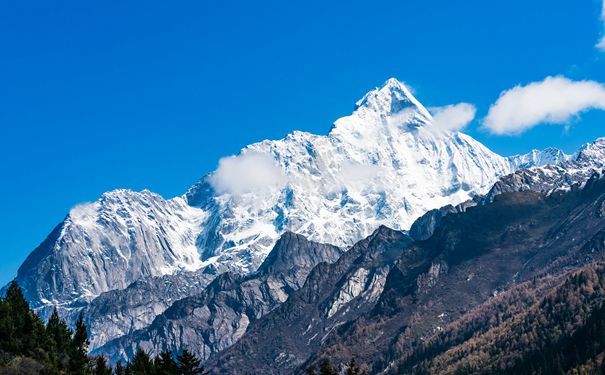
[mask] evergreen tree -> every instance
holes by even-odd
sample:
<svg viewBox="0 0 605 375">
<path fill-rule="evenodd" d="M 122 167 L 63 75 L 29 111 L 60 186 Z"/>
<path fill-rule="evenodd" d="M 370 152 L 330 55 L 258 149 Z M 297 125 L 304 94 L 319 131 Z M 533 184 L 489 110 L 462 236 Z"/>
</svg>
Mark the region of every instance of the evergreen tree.
<svg viewBox="0 0 605 375">
<path fill-rule="evenodd" d="M 125 375 L 125 371 L 121 361 L 118 361 L 116 365 L 115 372 L 116 375 Z"/>
<path fill-rule="evenodd" d="M 345 373 L 347 375 L 362 375 L 362 373 L 359 367 L 357 366 L 356 361 L 354 355 L 347 366 Z"/>
<path fill-rule="evenodd" d="M 203 367 L 200 366 L 201 362 L 195 355 L 188 350 L 184 349 L 181 355 L 177 356 L 179 370 L 182 375 L 204 375 L 208 374 Z"/>
<path fill-rule="evenodd" d="M 34 326 L 36 318 L 29 308 L 29 305 L 17 283 L 13 280 L 7 289 L 4 301 L 4 313 L 7 314 L 5 324 L 6 336 L 3 335 L 3 348 L 12 353 L 17 353 L 24 354 L 31 351 L 31 349 L 37 345 L 37 337 Z"/>
<path fill-rule="evenodd" d="M 179 367 L 173 358 L 172 351 L 165 351 L 156 356 L 154 361 L 155 371 L 156 375 L 180 375 Z"/>
<path fill-rule="evenodd" d="M 95 362 L 94 375 L 112 375 L 113 371 L 111 369 L 107 364 L 107 363 L 106 359 L 102 356 L 98 356 Z"/>
<path fill-rule="evenodd" d="M 81 312 L 76 323 L 75 331 L 72 340 L 70 362 L 70 372 L 73 374 L 84 374 L 86 371 L 88 363 L 88 345 L 89 345 L 87 328 L 83 321 L 83 316 Z"/>
<path fill-rule="evenodd" d="M 338 375 L 337 371 L 336 370 L 331 364 L 328 359 L 325 359 L 321 361 L 319 369 L 319 375 Z"/>
<path fill-rule="evenodd" d="M 67 326 L 65 322 L 59 318 L 57 310 L 55 308 L 46 326 L 46 334 L 48 339 L 47 350 L 49 352 L 50 362 L 59 369 L 66 369 L 70 368 L 70 352 L 72 341 L 72 335 L 71 331 Z"/>
<path fill-rule="evenodd" d="M 84 324 L 82 311 L 81 312 L 76 323 L 75 331 L 73 338 L 73 345 L 78 349 L 82 350 L 87 351 L 88 346 L 90 343 L 88 339 L 88 333 L 86 325 Z"/>
<path fill-rule="evenodd" d="M 130 369 L 134 375 L 153 375 L 153 364 L 148 354 L 140 348 L 139 348 L 135 354 L 131 364 L 129 364 Z"/>
</svg>

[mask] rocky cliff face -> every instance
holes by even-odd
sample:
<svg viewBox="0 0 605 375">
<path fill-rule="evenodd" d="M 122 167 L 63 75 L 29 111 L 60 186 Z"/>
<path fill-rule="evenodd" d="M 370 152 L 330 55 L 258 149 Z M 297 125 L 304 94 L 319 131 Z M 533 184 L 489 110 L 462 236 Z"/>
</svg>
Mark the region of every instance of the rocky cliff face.
<svg viewBox="0 0 605 375">
<path fill-rule="evenodd" d="M 357 104 L 353 113 L 336 121 L 327 136 L 295 132 L 280 140 L 259 142 L 243 149 L 239 155 L 222 160 L 217 170 L 204 177 L 181 197 L 166 199 L 148 191 L 137 192 L 118 190 L 106 193 L 95 202 L 74 207 L 66 218 L 26 260 L 19 270 L 17 280 L 31 303 L 43 316 L 57 306 L 63 316 L 74 317 L 83 310 L 89 325 L 96 335 L 95 348 L 111 340 L 144 328 L 176 300 L 199 294 L 215 276 L 228 271 L 242 275 L 253 273 L 261 265 L 280 236 L 288 231 L 303 235 L 314 241 L 348 248 L 383 225 L 406 231 L 416 219 L 428 211 L 450 204 L 454 206 L 488 190 L 497 179 L 518 167 L 568 159 L 565 155 L 552 150 L 507 158 L 495 154 L 467 135 L 435 128 L 429 113 L 401 82 L 391 79 L 368 93 Z M 436 216 L 424 232 L 425 238 L 438 220 Z M 595 151 L 586 149 L 583 155 Z"/>
<path fill-rule="evenodd" d="M 495 183 L 483 200 L 488 202 L 492 200 L 495 196 L 504 192 L 519 191 L 532 191 L 551 192 L 555 190 L 565 190 L 569 189 L 576 184 L 581 184 L 587 181 L 593 174 L 602 172 L 605 167 L 605 138 L 599 138 L 592 143 L 588 144 L 583 147 L 572 157 L 568 160 L 557 164 L 538 166 L 519 170 L 511 174 L 504 177 Z"/>
<path fill-rule="evenodd" d="M 605 229 L 602 206 L 605 199 L 605 179 L 596 175 L 580 186 L 548 194 L 530 191 L 502 193 L 489 204 L 469 208 L 465 211 L 444 216 L 432 237 L 426 240 L 413 242 L 403 234 L 384 228 L 352 248 L 331 266 L 319 265 L 309 275 L 304 287 L 293 293 L 284 304 L 251 325 L 241 340 L 209 361 L 216 374 L 251 370 L 269 374 L 287 374 L 300 370 L 326 356 L 340 364 L 348 361 L 351 355 L 370 366 L 373 373 L 387 369 L 395 358 L 404 357 L 414 343 L 433 335 L 478 305 L 524 282 L 546 274 L 556 277 L 574 270 L 603 256 L 601 243 Z M 382 266 L 388 269 L 379 289 L 372 289 L 377 272 Z M 271 332 L 271 343 L 265 343 L 260 338 Z M 380 290 L 375 297 L 369 290 Z"/>
<path fill-rule="evenodd" d="M 153 354 L 166 350 L 178 351 L 185 346 L 204 359 L 232 345 L 245 333 L 249 325 L 263 316 L 285 301 L 291 293 L 302 286 L 310 270 L 320 263 L 331 263 L 338 259 L 342 253 L 340 249 L 331 245 L 315 243 L 307 240 L 301 236 L 287 231 L 280 239 L 257 272 L 245 277 L 228 272 L 219 276 L 199 294 L 179 300 L 156 318 L 150 326 L 109 342 L 96 351 L 108 356 L 112 361 L 131 358 L 139 347 Z"/>
<path fill-rule="evenodd" d="M 432 117 L 403 84 L 391 78 L 381 87 L 371 91 L 361 99 L 352 115 L 337 120 L 327 136 L 319 136 L 297 131 L 278 141 L 266 141 L 248 146 L 236 158 L 228 159 L 220 169 L 203 179 L 186 193 L 189 203 L 202 208 L 212 216 L 200 237 L 200 242 L 208 245 L 202 257 L 219 262 L 226 258 L 235 261 L 245 270 L 254 270 L 262 262 L 275 240 L 283 230 L 293 231 L 315 241 L 346 247 L 369 235 L 381 225 L 407 230 L 412 222 L 428 210 L 463 202 L 476 194 L 485 193 L 498 178 L 515 170 L 510 161 L 495 154 L 467 135 L 457 132 L 445 131 L 432 126 Z M 237 189 L 231 189 L 228 171 L 242 164 L 261 168 L 273 183 L 260 189 L 253 181 L 238 180 Z M 275 161 L 267 166 L 264 160 Z"/>
<path fill-rule="evenodd" d="M 105 194 L 94 203 L 79 205 L 73 208 L 66 218 L 26 260 L 18 271 L 17 280 L 34 308 L 46 306 L 78 306 L 109 290 L 123 289 L 144 276 L 159 276 L 185 270 L 199 269 L 202 265 L 195 243 L 200 231 L 200 226 L 206 215 L 202 210 L 189 206 L 183 198 L 168 200 L 148 191 L 136 192 L 125 190 L 117 190 Z"/>
</svg>

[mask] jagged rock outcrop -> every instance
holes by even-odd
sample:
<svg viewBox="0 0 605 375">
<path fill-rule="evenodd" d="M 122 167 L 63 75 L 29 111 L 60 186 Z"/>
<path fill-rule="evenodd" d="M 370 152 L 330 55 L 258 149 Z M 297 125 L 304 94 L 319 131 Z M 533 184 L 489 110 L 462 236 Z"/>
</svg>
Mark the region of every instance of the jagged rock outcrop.
<svg viewBox="0 0 605 375">
<path fill-rule="evenodd" d="M 295 132 L 280 140 L 259 142 L 244 148 L 239 155 L 221 161 L 217 170 L 205 176 L 182 196 L 168 200 L 148 191 L 118 190 L 106 193 L 96 202 L 75 206 L 66 218 L 28 258 L 19 269 L 17 280 L 33 307 L 44 316 L 56 306 L 62 316 L 70 318 L 85 310 L 90 328 L 98 335 L 92 346 L 97 347 L 114 338 L 146 327 L 175 300 L 198 294 L 216 275 L 229 271 L 246 276 L 257 270 L 281 234 L 292 231 L 315 241 L 347 248 L 383 225 L 406 231 L 416 219 L 430 210 L 451 204 L 455 206 L 487 191 L 497 179 L 519 167 L 566 159 L 562 153 L 551 150 L 507 158 L 497 155 L 469 136 L 459 132 L 442 130 L 433 126 L 431 115 L 400 81 L 390 79 L 381 86 L 367 93 L 357 104 L 353 113 L 336 121 L 327 136 Z M 440 214 L 429 220 L 421 237 L 426 237 L 439 220 Z"/>
<path fill-rule="evenodd" d="M 290 373 L 307 359 L 324 341 L 330 334 L 336 332 L 346 323 L 371 309 L 380 297 L 390 269 L 412 243 L 412 238 L 402 233 L 381 226 L 369 237 L 359 242 L 344 254 L 333 264 L 322 263 L 313 269 L 302 288 L 291 295 L 287 300 L 268 315 L 254 323 L 244 337 L 216 358 L 211 358 L 209 363 L 216 373 L 244 372 L 248 371 L 271 374 L 276 373 Z M 261 340 L 266 336 L 270 334 L 271 340 Z"/>
<path fill-rule="evenodd" d="M 246 277 L 228 272 L 220 275 L 202 292 L 197 295 L 179 300 L 158 316 L 150 326 L 109 342 L 96 351 L 108 356 L 112 361 L 131 358 L 139 347 L 153 354 L 166 350 L 178 351 L 186 347 L 203 359 L 206 359 L 236 342 L 246 331 L 249 324 L 260 318 L 285 301 L 292 292 L 299 289 L 303 284 L 309 271 L 318 264 L 335 262 L 343 251 L 332 245 L 314 243 L 297 234 L 286 232 L 280 239 L 257 272 Z"/>
<path fill-rule="evenodd" d="M 519 191 L 533 191 L 548 192 L 563 189 L 569 189 L 576 184 L 581 184 L 589 180 L 592 175 L 596 173 L 601 173 L 605 167 L 605 138 L 599 138 L 593 142 L 582 147 L 572 158 L 561 163 L 543 166 L 533 167 L 519 170 L 498 180 L 482 200 L 489 203 L 495 196 L 504 192 Z"/>
<path fill-rule="evenodd" d="M 392 361 L 408 352 L 412 343 L 434 334 L 478 305 L 528 280 L 548 274 L 554 277 L 574 270 L 602 257 L 605 223 L 602 219 L 602 210 L 605 200 L 605 179 L 595 176 L 581 185 L 548 194 L 530 191 L 504 193 L 496 196 L 492 203 L 469 208 L 465 211 L 444 216 L 430 239 L 413 242 L 408 238 L 401 243 L 395 240 L 407 238 L 403 234 L 384 228 L 354 247 L 331 266 L 320 265 L 311 272 L 305 286 L 293 294 L 284 304 L 251 325 L 241 340 L 209 361 L 214 373 L 224 373 L 252 371 L 267 374 L 286 374 L 299 371 L 327 356 L 337 363 L 346 363 L 353 354 L 358 361 L 369 365 L 373 374 L 386 369 Z M 383 259 L 389 270 L 377 299 L 364 299 L 359 284 L 372 285 L 364 270 L 374 269 L 366 263 L 368 259 Z M 271 332 L 271 343 L 264 343 L 261 337 Z M 333 306 L 341 313 L 328 317 Z M 358 260 L 355 250 L 368 254 Z M 385 251 L 393 257 L 376 257 Z M 360 305 L 353 301 L 369 301 Z"/>
</svg>

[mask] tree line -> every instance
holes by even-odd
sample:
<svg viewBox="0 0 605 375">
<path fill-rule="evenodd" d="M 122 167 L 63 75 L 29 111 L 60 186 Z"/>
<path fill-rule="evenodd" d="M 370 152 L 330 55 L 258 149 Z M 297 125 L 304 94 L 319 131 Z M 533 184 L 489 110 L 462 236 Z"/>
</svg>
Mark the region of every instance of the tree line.
<svg viewBox="0 0 605 375">
<path fill-rule="evenodd" d="M 180 375 L 203 375 L 208 374 L 201 365 L 201 360 L 187 349 L 176 355 L 169 351 L 163 352 L 152 358 L 140 348 L 132 359 L 125 364 L 118 362 L 114 369 L 103 356 L 88 356 L 89 335 L 81 314 L 72 330 L 55 310 L 46 324 L 38 315 L 33 312 L 16 282 L 12 282 L 7 289 L 4 298 L 0 298 L 0 375 L 27 375 L 31 374 L 54 375 Z"/>
</svg>

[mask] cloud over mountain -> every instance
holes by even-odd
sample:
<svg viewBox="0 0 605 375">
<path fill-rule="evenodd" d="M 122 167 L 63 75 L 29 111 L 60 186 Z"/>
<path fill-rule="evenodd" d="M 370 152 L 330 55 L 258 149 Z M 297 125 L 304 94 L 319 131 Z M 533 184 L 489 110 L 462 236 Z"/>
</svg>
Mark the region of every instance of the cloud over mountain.
<svg viewBox="0 0 605 375">
<path fill-rule="evenodd" d="M 591 109 L 605 109 L 605 87 L 600 83 L 593 81 L 574 81 L 562 76 L 549 77 L 539 82 L 534 82 L 524 86 L 519 85 L 501 93 L 499 98 L 490 108 L 487 116 L 484 121 L 484 127 L 493 134 L 506 135 L 519 134 L 541 123 L 556 124 L 567 124 L 572 117 Z"/>
<path fill-rule="evenodd" d="M 237 196 L 246 193 L 261 193 L 273 187 L 281 188 L 287 182 L 286 177 L 280 167 L 276 164 L 275 160 L 268 155 L 254 152 L 250 152 L 239 155 L 222 158 L 219 162 L 219 166 L 215 173 L 211 176 L 210 181 L 214 189 L 219 193 L 229 193 Z"/>
<path fill-rule="evenodd" d="M 453 105 L 449 105 L 441 107 L 433 107 L 429 109 L 433 116 L 433 125 L 438 128 L 444 130 L 458 131 L 464 128 L 474 119 L 476 112 L 476 108 L 474 105 L 466 103 L 461 103 Z"/>
</svg>

